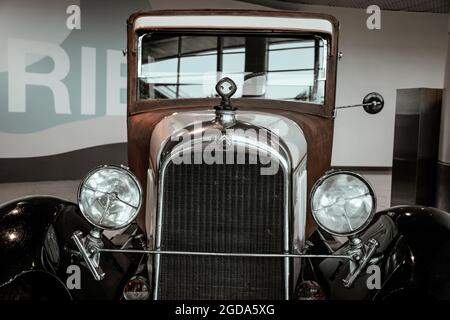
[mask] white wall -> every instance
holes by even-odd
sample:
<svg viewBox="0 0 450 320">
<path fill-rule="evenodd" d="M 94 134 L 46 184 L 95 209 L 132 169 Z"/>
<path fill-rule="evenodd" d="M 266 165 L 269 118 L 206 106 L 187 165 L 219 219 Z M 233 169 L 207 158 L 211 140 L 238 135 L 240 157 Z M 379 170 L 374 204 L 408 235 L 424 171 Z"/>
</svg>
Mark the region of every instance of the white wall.
<svg viewBox="0 0 450 320">
<path fill-rule="evenodd" d="M 205 8 L 212 9 L 267 9 L 267 7 L 265 6 L 249 3 L 239 1 L 229 0 L 149 0 L 152 10 L 177 9 L 201 9 Z"/>
<path fill-rule="evenodd" d="M 361 102 L 364 95 L 372 91 L 376 91 L 382 94 L 386 102 L 384 110 L 377 115 L 372 116 L 367 114 L 361 109 L 340 110 L 336 120 L 332 164 L 336 166 L 392 166 L 392 161 L 396 95 L 396 89 L 421 87 L 442 88 L 443 84 L 447 44 L 447 31 L 448 15 L 438 14 L 382 11 L 381 30 L 370 30 L 365 27 L 367 16 L 365 10 L 342 8 L 327 8 L 318 6 L 307 10 L 326 12 L 337 17 L 341 21 L 340 48 L 344 55 L 338 66 L 337 105 L 343 105 Z"/>
<path fill-rule="evenodd" d="M 369 16 L 365 10 L 358 9 L 300 5 L 282 3 L 282 7 L 287 9 L 328 13 L 337 17 L 341 24 L 340 33 L 340 50 L 345 54 L 338 67 L 337 105 L 344 105 L 360 103 L 366 94 L 373 91 L 381 93 L 385 100 L 385 108 L 380 114 L 372 116 L 367 114 L 360 108 L 343 110 L 339 111 L 335 125 L 332 166 L 390 167 L 392 162 L 396 93 L 396 89 L 421 87 L 442 88 L 443 83 L 447 42 L 447 31 L 448 15 L 440 14 L 382 11 L 381 18 L 381 30 L 369 30 L 366 26 L 366 21 Z M 156 9 L 175 8 L 221 8 L 247 8 L 256 6 L 235 1 L 181 1 L 151 0 L 152 8 Z M 264 4 L 277 4 L 276 1 L 268 1 Z"/>
</svg>

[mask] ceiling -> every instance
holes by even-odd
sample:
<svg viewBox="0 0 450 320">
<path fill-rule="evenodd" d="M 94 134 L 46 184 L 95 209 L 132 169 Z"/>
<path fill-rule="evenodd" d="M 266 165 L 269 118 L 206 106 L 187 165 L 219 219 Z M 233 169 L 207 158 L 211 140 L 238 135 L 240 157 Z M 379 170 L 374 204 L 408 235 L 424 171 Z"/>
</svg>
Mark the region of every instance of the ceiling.
<svg viewBox="0 0 450 320">
<path fill-rule="evenodd" d="M 450 0 L 279 0 L 272 2 L 287 3 L 293 3 L 315 5 L 320 5 L 337 7 L 360 8 L 366 8 L 371 5 L 378 5 L 383 10 L 404 11 L 419 12 L 442 13 L 448 14 L 450 10 Z M 265 0 L 254 0 L 249 2 L 264 4 Z"/>
</svg>

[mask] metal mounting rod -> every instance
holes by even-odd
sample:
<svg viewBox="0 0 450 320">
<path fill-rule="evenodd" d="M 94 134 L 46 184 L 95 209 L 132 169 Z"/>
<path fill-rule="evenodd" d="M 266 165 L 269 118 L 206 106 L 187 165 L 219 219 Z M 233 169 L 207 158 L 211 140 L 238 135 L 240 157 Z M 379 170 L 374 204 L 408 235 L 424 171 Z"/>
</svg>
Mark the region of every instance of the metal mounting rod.
<svg viewBox="0 0 450 320">
<path fill-rule="evenodd" d="M 285 257 L 294 258 L 336 258 L 352 260 L 352 256 L 346 255 L 323 255 L 301 254 L 270 254 L 248 253 L 235 253 L 213 252 L 202 252 L 180 251 L 173 251 L 151 250 L 144 250 L 122 249 L 107 249 L 103 248 L 98 250 L 99 252 L 122 253 L 131 253 L 150 254 L 173 255 L 183 255 L 206 256 L 217 256 L 240 257 L 253 257 L 276 258 L 287 258 Z"/>
<path fill-rule="evenodd" d="M 357 107 L 372 106 L 376 106 L 381 105 L 381 102 L 373 101 L 374 102 L 360 104 L 352 105 L 345 106 L 335 107 L 335 109 L 341 109 Z"/>
</svg>

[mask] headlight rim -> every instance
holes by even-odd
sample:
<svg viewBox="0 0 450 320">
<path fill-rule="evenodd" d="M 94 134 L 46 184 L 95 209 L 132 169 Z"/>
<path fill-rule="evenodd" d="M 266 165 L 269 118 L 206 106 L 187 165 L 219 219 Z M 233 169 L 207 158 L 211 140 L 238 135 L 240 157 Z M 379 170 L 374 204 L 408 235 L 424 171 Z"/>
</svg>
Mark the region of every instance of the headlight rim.
<svg viewBox="0 0 450 320">
<path fill-rule="evenodd" d="M 373 187 L 371 183 L 362 175 L 348 170 L 335 169 L 328 171 L 320 178 L 316 181 L 312 188 L 309 196 L 309 200 L 310 204 L 311 214 L 317 226 L 332 235 L 340 237 L 348 237 L 353 236 L 360 233 L 368 227 L 373 220 L 374 216 L 377 211 L 377 198 Z M 373 206 L 371 211 L 366 221 L 358 228 L 351 232 L 341 233 L 331 230 L 320 223 L 313 212 L 313 196 L 319 186 L 321 186 L 324 181 L 330 177 L 339 174 L 347 174 L 355 177 L 365 183 L 369 191 L 369 193 L 373 201 Z"/>
<path fill-rule="evenodd" d="M 138 216 L 143 204 L 143 190 L 141 185 L 136 176 L 132 173 L 128 167 L 123 165 L 107 164 L 103 164 L 95 167 L 88 171 L 87 173 L 81 181 L 78 187 L 77 194 L 77 204 L 82 216 L 86 219 L 88 223 L 99 229 L 103 230 L 107 230 L 114 231 L 123 229 L 129 226 Z M 95 173 L 102 169 L 114 169 L 119 170 L 125 173 L 134 181 L 138 188 L 139 192 L 139 204 L 136 209 L 136 213 L 133 218 L 128 224 L 124 226 L 114 227 L 105 227 L 91 221 L 91 219 L 84 213 L 80 204 L 80 200 L 82 187 L 85 181 L 86 181 Z"/>
</svg>

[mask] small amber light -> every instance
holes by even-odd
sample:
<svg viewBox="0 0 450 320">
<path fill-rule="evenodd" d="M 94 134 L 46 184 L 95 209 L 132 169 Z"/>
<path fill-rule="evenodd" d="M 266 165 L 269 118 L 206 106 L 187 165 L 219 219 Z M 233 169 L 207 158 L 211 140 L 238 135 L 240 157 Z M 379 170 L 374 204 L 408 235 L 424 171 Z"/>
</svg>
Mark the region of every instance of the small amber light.
<svg viewBox="0 0 450 320">
<path fill-rule="evenodd" d="M 150 287 L 147 281 L 147 279 L 141 276 L 134 276 L 128 280 L 128 281 L 125 285 L 123 291 L 123 297 L 127 300 L 148 300 L 150 296 Z"/>
<path fill-rule="evenodd" d="M 320 286 L 317 282 L 313 281 L 303 281 L 299 286 L 297 292 L 297 296 L 298 300 L 325 300 L 325 294 Z"/>
</svg>

